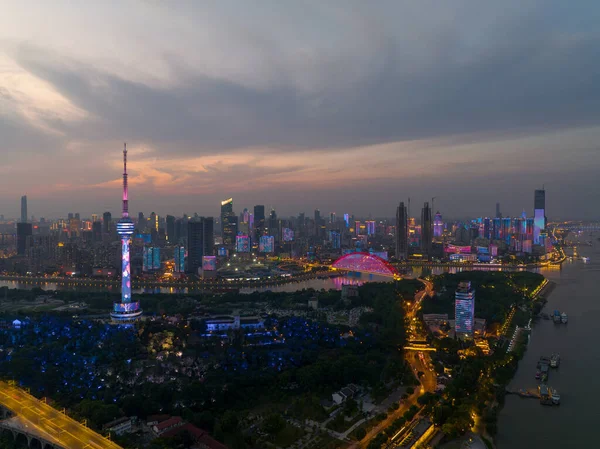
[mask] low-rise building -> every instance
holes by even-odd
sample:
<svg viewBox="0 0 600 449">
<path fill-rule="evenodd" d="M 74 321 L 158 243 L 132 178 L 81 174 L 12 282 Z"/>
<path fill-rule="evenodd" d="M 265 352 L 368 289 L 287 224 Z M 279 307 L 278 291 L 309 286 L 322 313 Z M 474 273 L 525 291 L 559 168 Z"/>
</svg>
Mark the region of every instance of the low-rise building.
<svg viewBox="0 0 600 449">
<path fill-rule="evenodd" d="M 109 432 L 113 434 L 120 435 L 131 432 L 133 424 L 131 417 L 123 417 L 118 419 L 117 419 L 108 423 L 103 426 L 103 430 Z"/>
</svg>

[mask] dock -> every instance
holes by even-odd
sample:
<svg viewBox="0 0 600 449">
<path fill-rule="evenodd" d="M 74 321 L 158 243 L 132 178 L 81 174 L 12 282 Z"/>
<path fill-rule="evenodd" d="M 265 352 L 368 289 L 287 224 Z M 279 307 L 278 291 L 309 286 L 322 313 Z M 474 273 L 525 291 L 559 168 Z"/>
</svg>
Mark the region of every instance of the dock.
<svg viewBox="0 0 600 449">
<path fill-rule="evenodd" d="M 538 391 L 538 389 L 514 389 L 506 388 L 506 394 L 510 394 L 517 395 L 523 398 L 527 398 L 540 399 L 540 395 Z"/>
</svg>

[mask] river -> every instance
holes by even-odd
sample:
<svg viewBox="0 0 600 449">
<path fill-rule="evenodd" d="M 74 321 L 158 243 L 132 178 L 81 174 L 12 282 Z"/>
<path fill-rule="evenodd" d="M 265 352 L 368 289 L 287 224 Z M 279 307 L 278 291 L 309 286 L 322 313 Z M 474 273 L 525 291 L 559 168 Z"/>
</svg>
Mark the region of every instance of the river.
<svg viewBox="0 0 600 449">
<path fill-rule="evenodd" d="M 550 371 L 548 385 L 557 389 L 561 396 L 561 407 L 542 406 L 538 401 L 511 395 L 506 397 L 506 402 L 499 416 L 497 442 L 498 449 L 538 448 L 551 449 L 600 447 L 600 435 L 592 428 L 600 423 L 600 412 L 595 401 L 600 390 L 595 377 L 600 371 L 600 347 L 597 333 L 600 310 L 599 280 L 600 276 L 600 243 L 593 237 L 593 247 L 585 246 L 578 247 L 579 255 L 591 257 L 587 264 L 580 260 L 564 263 L 561 270 L 542 272 L 548 279 L 557 283 L 557 287 L 549 297 L 544 312 L 551 314 L 555 308 L 568 314 L 568 325 L 555 325 L 552 321 L 542 320 L 534 324 L 527 351 L 510 386 L 517 388 L 529 388 L 538 386 L 535 378 L 536 364 L 540 356 L 558 352 L 561 356 L 561 366 Z"/>
</svg>

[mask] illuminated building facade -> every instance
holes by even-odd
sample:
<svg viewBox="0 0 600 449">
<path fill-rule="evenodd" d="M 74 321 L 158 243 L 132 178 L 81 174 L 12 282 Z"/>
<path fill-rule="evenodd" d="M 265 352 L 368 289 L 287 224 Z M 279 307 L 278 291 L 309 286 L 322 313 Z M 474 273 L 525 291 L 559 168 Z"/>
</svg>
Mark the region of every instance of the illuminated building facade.
<svg viewBox="0 0 600 449">
<path fill-rule="evenodd" d="M 159 247 L 145 246 L 143 250 L 143 271 L 147 272 L 159 270 L 161 268 L 160 249 Z"/>
<path fill-rule="evenodd" d="M 365 222 L 366 226 L 367 235 L 374 235 L 375 233 L 375 221 L 371 220 L 369 220 Z"/>
<path fill-rule="evenodd" d="M 185 247 L 181 246 L 175 248 L 174 259 L 175 264 L 174 265 L 174 271 L 177 273 L 184 273 L 185 271 Z"/>
<path fill-rule="evenodd" d="M 433 236 L 434 238 L 438 238 L 442 237 L 444 225 L 443 222 L 440 212 L 436 212 L 433 223 Z"/>
<path fill-rule="evenodd" d="M 223 240 L 223 244 L 227 246 L 233 246 L 235 243 L 235 237 L 237 234 L 237 217 L 233 211 L 233 198 L 229 198 L 221 202 L 221 233 Z"/>
<path fill-rule="evenodd" d="M 473 334 L 474 320 L 474 313 L 475 291 L 472 287 L 470 282 L 460 282 L 455 293 L 455 330 L 457 338 L 472 338 Z"/>
<path fill-rule="evenodd" d="M 274 237 L 272 236 L 262 236 L 260 237 L 259 246 L 259 252 L 264 253 L 273 253 L 274 251 Z"/>
<path fill-rule="evenodd" d="M 407 209 L 404 202 L 400 202 L 396 212 L 395 244 L 396 259 L 401 260 L 407 260 L 408 256 L 408 222 Z"/>
<path fill-rule="evenodd" d="M 117 224 L 117 232 L 121 239 L 121 273 L 122 277 L 121 294 L 121 301 L 114 304 L 113 310 L 111 316 L 114 322 L 121 323 L 136 321 L 142 314 L 139 302 L 133 302 L 131 295 L 131 277 L 130 254 L 130 238 L 134 231 L 134 222 L 129 218 L 128 207 L 128 195 L 127 172 L 127 149 L 125 144 L 123 152 L 124 169 L 123 176 L 123 203 L 122 218 Z"/>
<path fill-rule="evenodd" d="M 239 253 L 249 253 L 250 251 L 250 237 L 246 235 L 240 235 L 236 236 L 236 251 Z"/>
<path fill-rule="evenodd" d="M 425 202 L 422 209 L 421 220 L 421 250 L 426 256 L 431 257 L 432 247 L 432 218 L 431 209 L 428 202 Z"/>
<path fill-rule="evenodd" d="M 344 220 L 347 229 L 350 225 L 350 218 L 348 213 L 343 214 Z"/>
<path fill-rule="evenodd" d="M 540 244 L 540 235 L 541 231 L 545 229 L 546 225 L 545 208 L 545 190 L 535 190 L 534 195 L 534 215 L 533 238 L 533 244 Z"/>
</svg>

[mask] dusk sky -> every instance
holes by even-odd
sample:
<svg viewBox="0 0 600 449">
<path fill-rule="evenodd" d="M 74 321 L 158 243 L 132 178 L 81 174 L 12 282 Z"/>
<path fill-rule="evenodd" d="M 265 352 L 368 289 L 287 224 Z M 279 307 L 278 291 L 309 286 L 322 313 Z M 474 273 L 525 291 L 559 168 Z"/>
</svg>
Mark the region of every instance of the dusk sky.
<svg viewBox="0 0 600 449">
<path fill-rule="evenodd" d="M 50 217 L 119 211 L 123 141 L 130 150 L 130 210 L 135 213 L 218 215 L 219 201 L 232 196 L 236 213 L 257 203 L 275 208 L 281 217 L 320 208 L 322 214 L 350 212 L 358 216 L 393 216 L 397 203 L 410 197 L 415 209 L 435 195 L 437 207 L 445 216 L 494 215 L 496 200 L 505 214 L 533 213 L 533 189 L 546 185 L 548 218 L 600 218 L 600 3 L 590 0 L 416 1 L 171 1 L 4 1 L 0 9 L 0 146 L 2 152 L 0 214 L 18 217 L 21 195 L 28 194 L 30 215 Z"/>
</svg>

